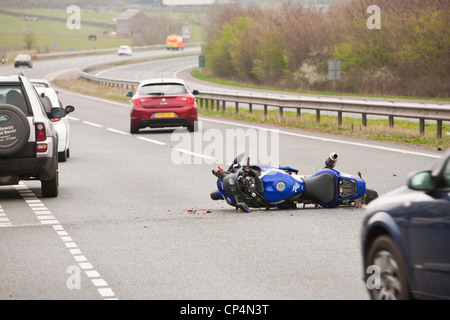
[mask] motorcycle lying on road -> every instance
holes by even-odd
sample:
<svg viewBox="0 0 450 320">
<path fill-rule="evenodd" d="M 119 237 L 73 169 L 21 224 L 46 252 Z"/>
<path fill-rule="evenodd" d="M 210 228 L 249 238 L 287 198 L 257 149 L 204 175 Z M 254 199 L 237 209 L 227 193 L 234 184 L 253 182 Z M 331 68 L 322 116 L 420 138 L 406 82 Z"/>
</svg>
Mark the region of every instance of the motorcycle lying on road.
<svg viewBox="0 0 450 320">
<path fill-rule="evenodd" d="M 308 176 L 299 176 L 297 170 L 290 167 L 281 167 L 250 165 L 250 157 L 245 165 L 240 165 L 246 153 L 241 153 L 233 162 L 227 171 L 220 168 L 211 171 L 217 178 L 217 190 L 210 195 L 213 200 L 225 200 L 229 205 L 245 212 L 250 212 L 250 208 L 269 209 L 273 208 L 284 209 L 292 209 L 297 208 L 297 204 L 311 204 L 327 208 L 332 208 L 340 206 L 353 206 L 360 207 L 378 197 L 378 192 L 366 188 L 366 183 L 358 171 L 358 177 L 340 172 L 334 169 L 338 158 L 338 153 L 331 153 L 325 162 L 324 168 L 315 174 Z"/>
</svg>

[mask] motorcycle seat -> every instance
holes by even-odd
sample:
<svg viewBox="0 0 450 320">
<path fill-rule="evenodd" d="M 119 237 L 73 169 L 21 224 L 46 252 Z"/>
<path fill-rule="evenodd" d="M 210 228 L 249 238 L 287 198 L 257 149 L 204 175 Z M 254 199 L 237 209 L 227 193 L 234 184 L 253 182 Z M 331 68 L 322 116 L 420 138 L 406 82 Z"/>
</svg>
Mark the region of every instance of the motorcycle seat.
<svg viewBox="0 0 450 320">
<path fill-rule="evenodd" d="M 306 200 L 310 200 L 325 204 L 330 204 L 334 202 L 336 198 L 335 182 L 335 178 L 332 174 L 328 173 L 323 173 L 316 176 L 304 178 L 305 186 L 305 190 L 304 197 Z"/>
</svg>

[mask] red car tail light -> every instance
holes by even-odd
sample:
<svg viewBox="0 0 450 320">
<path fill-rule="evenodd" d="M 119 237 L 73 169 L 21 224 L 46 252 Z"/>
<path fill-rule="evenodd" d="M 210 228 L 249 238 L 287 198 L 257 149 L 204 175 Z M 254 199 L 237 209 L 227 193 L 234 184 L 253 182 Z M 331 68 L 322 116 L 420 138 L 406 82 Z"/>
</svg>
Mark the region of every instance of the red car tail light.
<svg viewBox="0 0 450 320">
<path fill-rule="evenodd" d="M 152 98 L 137 98 L 133 100 L 133 102 L 135 105 L 139 105 L 140 103 L 152 101 Z"/>
<path fill-rule="evenodd" d="M 192 103 L 196 100 L 192 97 L 177 97 L 176 100 L 183 101 L 185 101 L 189 103 Z"/>
<path fill-rule="evenodd" d="M 61 120 L 61 118 L 50 118 L 49 120 L 52 122 L 57 122 Z"/>
<path fill-rule="evenodd" d="M 47 137 L 46 136 L 46 132 L 45 125 L 42 123 L 36 123 L 35 130 L 36 128 L 36 140 L 39 141 L 45 141 Z"/>
</svg>

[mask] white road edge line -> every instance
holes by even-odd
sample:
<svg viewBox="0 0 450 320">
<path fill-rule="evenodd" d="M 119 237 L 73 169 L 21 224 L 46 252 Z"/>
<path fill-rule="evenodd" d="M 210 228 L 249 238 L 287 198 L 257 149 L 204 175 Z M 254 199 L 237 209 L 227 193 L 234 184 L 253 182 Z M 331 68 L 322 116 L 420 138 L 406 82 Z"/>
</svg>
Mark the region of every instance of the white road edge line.
<svg viewBox="0 0 450 320">
<path fill-rule="evenodd" d="M 288 135 L 303 138 L 323 141 L 326 142 L 331 142 L 350 145 L 382 150 L 394 152 L 398 153 L 415 155 L 434 158 L 441 158 L 441 156 L 418 152 L 404 150 L 390 147 L 386 147 L 369 144 L 340 140 L 336 139 L 324 138 L 306 135 L 290 132 L 285 131 L 277 129 L 272 129 L 251 125 L 236 123 L 227 121 L 210 119 L 206 119 L 202 117 L 201 120 L 206 121 L 217 123 L 233 125 L 238 126 L 255 129 L 270 131 L 276 131 L 280 134 Z"/>
</svg>

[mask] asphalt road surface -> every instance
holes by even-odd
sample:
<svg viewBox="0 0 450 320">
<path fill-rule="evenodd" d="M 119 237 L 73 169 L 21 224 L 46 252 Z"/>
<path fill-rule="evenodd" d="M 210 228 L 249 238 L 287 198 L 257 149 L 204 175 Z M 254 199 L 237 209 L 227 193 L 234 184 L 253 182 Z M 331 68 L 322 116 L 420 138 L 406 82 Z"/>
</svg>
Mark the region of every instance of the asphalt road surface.
<svg viewBox="0 0 450 320">
<path fill-rule="evenodd" d="M 241 213 L 221 202 L 213 202 L 208 195 L 215 189 L 216 178 L 210 172 L 218 166 L 225 167 L 236 154 L 245 149 L 249 154 L 258 150 L 255 161 L 269 158 L 298 169 L 301 174 L 312 174 L 321 169 L 328 154 L 334 151 L 340 156 L 336 169 L 351 174 L 361 172 L 369 187 L 383 194 L 404 184 L 410 172 L 429 168 L 441 153 L 421 149 L 296 130 L 201 116 L 200 129 L 196 134 L 171 130 L 144 130 L 136 135 L 129 134 L 129 105 L 83 96 L 60 89 L 60 96 L 64 105 L 74 105 L 77 111 L 70 115 L 71 131 L 71 158 L 59 165 L 60 185 L 58 198 L 41 198 L 40 182 L 26 181 L 16 186 L 0 186 L 0 251 L 0 299 L 127 299 L 172 300 L 176 299 L 261 300 L 345 300 L 368 299 L 367 289 L 362 280 L 363 271 L 360 253 L 360 234 L 364 210 L 352 207 L 331 209 L 309 207 L 295 210 L 253 210 L 249 213 Z M 33 69 L 26 70 L 30 78 L 43 77 L 47 74 L 118 57 L 92 57 L 36 62 Z M 165 72 L 182 77 L 188 65 L 168 66 Z M 247 135 L 249 143 L 240 146 L 234 135 Z M 2 75 L 15 70 L 8 66 L 0 68 Z"/>
</svg>

